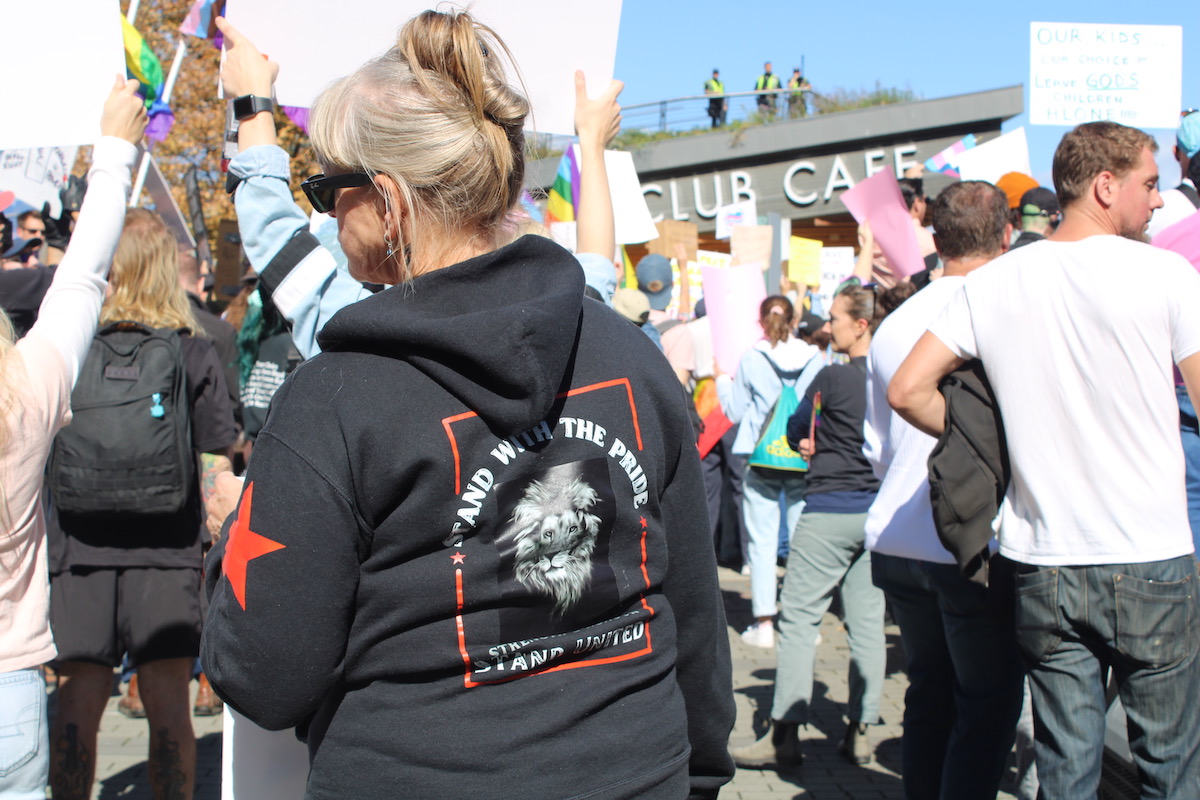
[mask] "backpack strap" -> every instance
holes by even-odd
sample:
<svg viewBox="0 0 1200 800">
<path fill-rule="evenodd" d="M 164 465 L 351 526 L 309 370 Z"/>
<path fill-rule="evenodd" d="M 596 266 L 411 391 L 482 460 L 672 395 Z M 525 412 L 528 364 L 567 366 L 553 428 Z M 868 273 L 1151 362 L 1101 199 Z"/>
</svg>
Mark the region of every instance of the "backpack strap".
<svg viewBox="0 0 1200 800">
<path fill-rule="evenodd" d="M 295 267 L 301 263 L 306 257 L 320 246 L 318 238 L 307 230 L 301 230 L 294 235 L 275 255 L 268 264 L 259 274 L 260 285 L 265 286 L 269 295 L 274 292 Z"/>
</svg>

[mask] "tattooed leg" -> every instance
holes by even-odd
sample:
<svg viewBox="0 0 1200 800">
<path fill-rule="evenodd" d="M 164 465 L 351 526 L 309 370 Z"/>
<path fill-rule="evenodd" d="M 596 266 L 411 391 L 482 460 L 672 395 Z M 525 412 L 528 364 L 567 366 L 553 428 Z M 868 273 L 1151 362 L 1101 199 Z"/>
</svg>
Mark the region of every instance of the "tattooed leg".
<svg viewBox="0 0 1200 800">
<path fill-rule="evenodd" d="M 155 733 L 150 752 L 149 765 L 149 772 L 153 793 L 157 800 L 186 800 L 191 796 L 189 776 L 184 769 L 179 743 L 172 739 L 168 728 L 162 728 Z"/>
<path fill-rule="evenodd" d="M 52 797 L 56 800 L 86 800 L 90 797 L 95 765 L 94 754 L 82 740 L 78 726 L 73 724 L 68 724 L 62 736 L 55 739 L 55 749 L 52 757 L 51 780 Z"/>
<path fill-rule="evenodd" d="M 139 665 L 139 682 L 142 699 L 146 709 L 151 735 L 149 758 L 149 775 L 155 800 L 191 800 L 194 791 L 196 748 L 191 719 L 189 688 L 193 659 L 178 658 L 146 662 Z"/>
<path fill-rule="evenodd" d="M 60 664 L 56 714 L 51 733 L 51 751 L 50 780 L 52 796 L 55 800 L 89 800 L 94 776 L 97 733 L 101 716 L 111 690 L 114 671 L 109 667 L 90 663 L 66 661 Z"/>
</svg>

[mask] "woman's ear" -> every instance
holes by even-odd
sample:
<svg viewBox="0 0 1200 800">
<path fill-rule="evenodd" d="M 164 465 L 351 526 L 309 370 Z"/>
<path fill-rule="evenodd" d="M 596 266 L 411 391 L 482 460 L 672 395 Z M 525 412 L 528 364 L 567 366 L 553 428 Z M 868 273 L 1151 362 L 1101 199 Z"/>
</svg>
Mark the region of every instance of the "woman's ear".
<svg viewBox="0 0 1200 800">
<path fill-rule="evenodd" d="M 386 240 L 396 243 L 407 241 L 407 227 L 409 212 L 399 187 L 395 180 L 391 176 L 384 174 L 377 174 L 374 179 L 380 194 L 379 202 L 383 203 L 382 214 Z"/>
</svg>

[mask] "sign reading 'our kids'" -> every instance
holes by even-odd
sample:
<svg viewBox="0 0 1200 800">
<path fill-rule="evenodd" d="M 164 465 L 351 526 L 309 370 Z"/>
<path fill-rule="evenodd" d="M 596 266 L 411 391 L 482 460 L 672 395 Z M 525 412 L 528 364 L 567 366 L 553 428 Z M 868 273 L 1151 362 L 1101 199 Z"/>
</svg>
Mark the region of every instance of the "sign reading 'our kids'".
<svg viewBox="0 0 1200 800">
<path fill-rule="evenodd" d="M 1182 26 L 1166 26 L 1052 23 L 1032 22 L 1031 31 L 1030 119 L 1032 124 L 1073 126 L 1084 122 L 1109 120 L 1136 127 L 1151 128 L 1172 128 L 1177 125 L 1182 91 Z"/>
</svg>

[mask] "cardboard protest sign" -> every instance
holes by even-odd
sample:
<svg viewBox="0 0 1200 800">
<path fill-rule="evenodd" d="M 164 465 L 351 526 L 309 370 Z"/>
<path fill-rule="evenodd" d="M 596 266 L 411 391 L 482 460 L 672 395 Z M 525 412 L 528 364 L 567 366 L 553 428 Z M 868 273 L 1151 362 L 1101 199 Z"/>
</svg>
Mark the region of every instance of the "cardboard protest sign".
<svg viewBox="0 0 1200 800">
<path fill-rule="evenodd" d="M 771 260 L 773 229 L 771 225 L 742 225 L 733 228 L 731 236 L 731 252 L 733 264 L 748 265 L 752 264 L 764 271 L 769 267 Z"/>
<path fill-rule="evenodd" d="M 119 3 L 115 0 L 41 0 L 37 2 L 5 2 L 3 16 L 5 32 L 4 55 L 12 86 L 20 75 L 47 90 L 23 109 L 11 103 L 0 119 L 0 148 L 8 150 L 91 144 L 100 136 L 100 113 L 118 75 L 124 76 L 126 72 Z"/>
<path fill-rule="evenodd" d="M 995 183 L 1000 177 L 1009 172 L 1018 172 L 1028 175 L 1032 175 L 1027 139 L 1024 128 L 1020 127 L 1015 130 L 959 154 L 957 167 L 963 181 L 977 180 Z"/>
<path fill-rule="evenodd" d="M 842 194 L 842 201 L 859 223 L 869 223 L 875 238 L 894 273 L 899 277 L 916 274 L 925 268 L 919 249 L 911 216 L 904 201 L 894 174 L 891 170 L 884 170 L 859 183 Z"/>
<path fill-rule="evenodd" d="M 465 7 L 467 2 L 432 4 L 425 0 L 355 0 L 353 6 L 332 14 L 327 0 L 289 0 L 283 14 L 278 0 L 227 0 L 226 16 L 264 53 L 281 65 L 275 93 L 280 105 L 309 107 L 321 90 L 331 82 L 354 71 L 363 62 L 386 52 L 395 42 L 397 33 L 408 19 L 436 4 L 438 11 Z M 534 110 L 526 125 L 531 130 L 570 135 L 574 132 L 574 70 L 583 69 L 591 95 L 606 89 L 612 77 L 622 0 L 562 3 L 534 14 L 526 0 L 475 0 L 470 4 L 473 17 L 495 30 L 512 53 L 521 74 L 509 69 L 510 82 L 519 88 L 522 83 Z M 314 58 L 314 23 L 319 27 L 320 55 Z"/>
<path fill-rule="evenodd" d="M 38 148 L 0 150 L 0 190 L 13 192 L 19 203 L 10 212 L 20 213 L 26 205 L 40 211 L 44 203 L 49 203 L 51 214 L 56 218 L 60 216 L 62 207 L 59 193 L 66 185 L 78 153 L 78 147 L 42 147 Z"/>
<path fill-rule="evenodd" d="M 678 247 L 683 246 L 686 260 L 696 262 L 699 242 L 699 234 L 697 225 L 690 222 L 665 219 L 656 224 L 656 237 L 647 242 L 647 249 L 649 253 L 661 255 L 669 259 L 675 259 L 679 256 Z"/>
<path fill-rule="evenodd" d="M 755 200 L 745 200 L 738 202 L 718 207 L 715 221 L 716 229 L 715 237 L 719 240 L 731 238 L 731 232 L 733 228 L 742 225 L 756 225 L 758 220 Z"/>
<path fill-rule="evenodd" d="M 763 336 L 762 330 L 758 323 L 759 306 L 767 296 L 761 270 L 755 265 L 734 266 L 723 268 L 701 267 L 707 316 L 710 321 L 715 359 L 723 372 L 735 376 L 741 355 Z"/>
<path fill-rule="evenodd" d="M 821 253 L 823 249 L 823 242 L 796 236 L 790 236 L 789 242 L 788 279 L 793 282 L 805 286 L 819 286 L 821 277 Z"/>
<path fill-rule="evenodd" d="M 1172 26 L 1031 22 L 1030 27 L 1030 74 L 1029 111 L 1031 124 L 1072 126 L 1086 122 L 1108 120 L 1135 127 L 1176 128 L 1182 95 L 1182 26 Z"/>
</svg>

